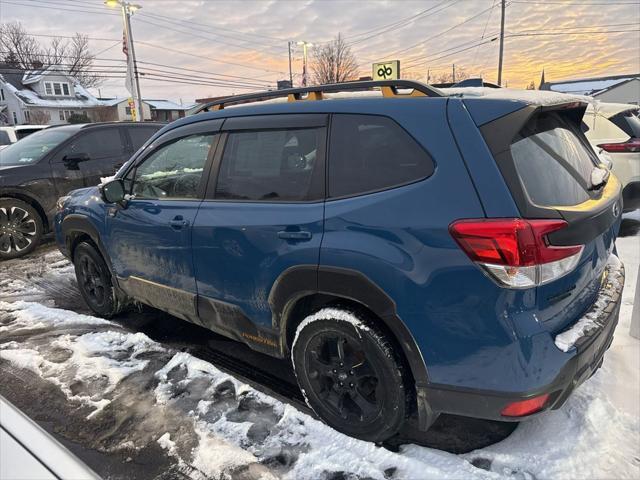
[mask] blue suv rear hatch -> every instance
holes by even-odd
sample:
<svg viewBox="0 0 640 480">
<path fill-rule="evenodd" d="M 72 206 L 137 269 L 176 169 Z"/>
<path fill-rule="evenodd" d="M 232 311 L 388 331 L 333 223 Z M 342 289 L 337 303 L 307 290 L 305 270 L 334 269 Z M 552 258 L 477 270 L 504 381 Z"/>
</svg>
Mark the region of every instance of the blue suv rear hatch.
<svg viewBox="0 0 640 480">
<path fill-rule="evenodd" d="M 602 284 L 604 270 L 610 256 L 614 251 L 614 244 L 621 219 L 620 182 L 601 165 L 597 156 L 580 130 L 580 122 L 587 104 L 577 102 L 548 105 L 528 105 L 482 125 L 480 129 L 510 190 L 522 218 L 532 224 L 533 235 L 540 242 L 542 250 L 551 249 L 552 253 L 539 261 L 535 272 L 530 271 L 530 282 L 512 286 L 523 288 L 536 287 L 535 304 L 531 305 L 537 319 L 548 331 L 555 333 L 567 328 L 592 306 Z"/>
</svg>

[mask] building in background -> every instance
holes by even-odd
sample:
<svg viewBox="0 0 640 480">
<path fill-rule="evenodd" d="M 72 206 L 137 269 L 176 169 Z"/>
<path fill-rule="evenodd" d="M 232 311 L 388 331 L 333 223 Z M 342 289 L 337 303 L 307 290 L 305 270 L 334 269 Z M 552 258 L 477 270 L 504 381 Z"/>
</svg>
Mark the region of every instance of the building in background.
<svg viewBox="0 0 640 480">
<path fill-rule="evenodd" d="M 168 100 L 148 99 L 142 99 L 143 120 L 152 121 L 170 122 L 177 119 L 185 116 L 185 112 L 193 105 L 181 105 Z M 131 110 L 128 98 L 100 98 L 98 99 L 102 106 L 95 115 L 97 121 L 125 121 L 132 120 Z"/>
<path fill-rule="evenodd" d="M 584 95 L 591 96 L 603 102 L 618 103 L 626 103 L 640 105 L 640 73 L 638 74 L 617 75 L 598 77 L 550 82 L 545 81 L 540 86 L 540 90 L 549 90 L 564 93 Z"/>
<path fill-rule="evenodd" d="M 10 125 L 33 124 L 41 124 L 54 125 L 67 123 L 70 116 L 75 113 L 80 114 L 85 114 L 92 120 L 92 111 L 101 105 L 95 97 L 79 84 L 77 80 L 52 66 L 39 70 L 19 71 L 14 68 L 0 67 L 0 124 Z"/>
</svg>

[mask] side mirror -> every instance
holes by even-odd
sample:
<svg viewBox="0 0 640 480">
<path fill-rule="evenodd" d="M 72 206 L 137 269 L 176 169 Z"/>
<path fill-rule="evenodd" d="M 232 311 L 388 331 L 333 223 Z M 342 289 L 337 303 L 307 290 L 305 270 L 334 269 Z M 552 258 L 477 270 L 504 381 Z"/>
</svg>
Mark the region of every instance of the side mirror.
<svg viewBox="0 0 640 480">
<path fill-rule="evenodd" d="M 103 200 L 107 203 L 119 203 L 124 201 L 125 197 L 124 183 L 122 179 L 115 179 L 101 185 L 100 190 Z"/>
<path fill-rule="evenodd" d="M 66 167 L 70 170 L 79 170 L 78 163 L 83 162 L 90 160 L 89 154 L 84 153 L 73 153 L 63 157 L 63 162 Z"/>
</svg>

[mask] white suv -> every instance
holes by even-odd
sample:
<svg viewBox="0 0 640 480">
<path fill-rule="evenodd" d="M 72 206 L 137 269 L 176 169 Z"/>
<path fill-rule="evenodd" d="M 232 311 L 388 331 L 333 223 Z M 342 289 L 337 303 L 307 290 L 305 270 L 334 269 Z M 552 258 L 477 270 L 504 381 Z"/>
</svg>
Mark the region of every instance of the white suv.
<svg viewBox="0 0 640 480">
<path fill-rule="evenodd" d="M 48 127 L 50 125 L 19 125 L 15 126 L 0 126 L 0 150 L 35 132 Z"/>
<path fill-rule="evenodd" d="M 625 212 L 640 208 L 640 120 L 637 115 L 640 107 L 630 104 L 608 103 L 599 103 L 594 108 L 591 104 L 585 113 L 582 126 L 586 136 L 596 151 L 602 155 L 606 152 L 612 163 L 612 171 L 622 184 L 623 188 L 623 208 Z"/>
</svg>

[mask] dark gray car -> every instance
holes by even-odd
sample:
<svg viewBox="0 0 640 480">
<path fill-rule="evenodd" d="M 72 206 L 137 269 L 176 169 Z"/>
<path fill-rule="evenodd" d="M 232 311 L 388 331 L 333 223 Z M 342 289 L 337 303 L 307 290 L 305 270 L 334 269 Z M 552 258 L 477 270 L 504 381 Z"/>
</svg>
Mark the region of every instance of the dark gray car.
<svg viewBox="0 0 640 480">
<path fill-rule="evenodd" d="M 37 132 L 0 151 L 0 259 L 14 258 L 26 254 L 35 248 L 44 234 L 51 230 L 57 199 L 72 190 L 99 184 L 101 177 L 113 175 L 163 124 L 158 123 L 98 123 L 59 126 Z"/>
</svg>

